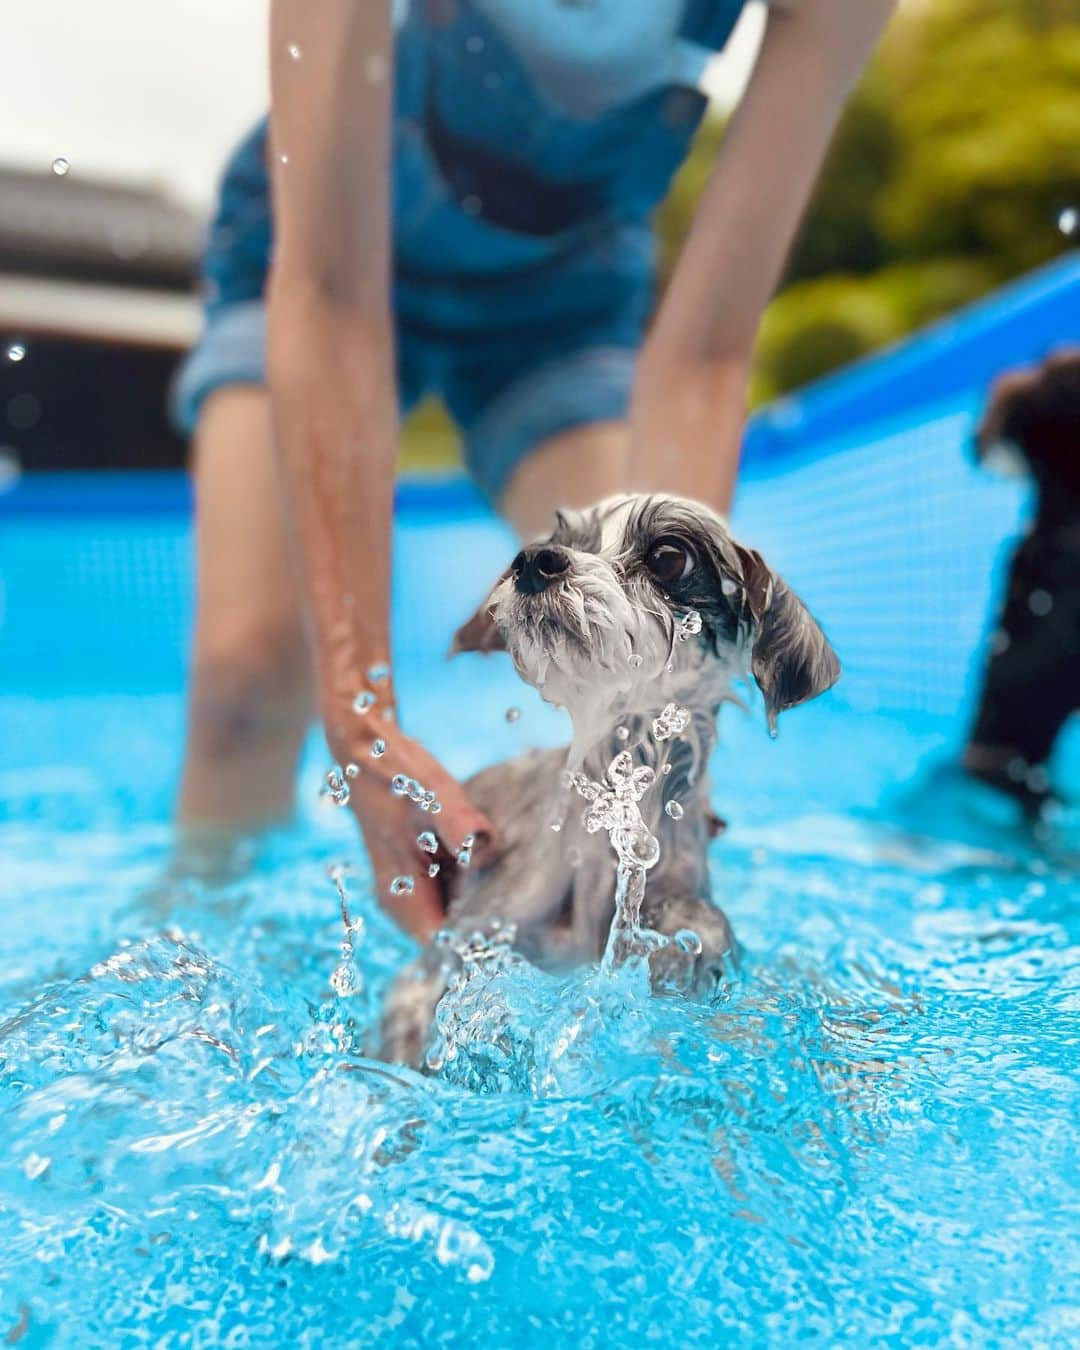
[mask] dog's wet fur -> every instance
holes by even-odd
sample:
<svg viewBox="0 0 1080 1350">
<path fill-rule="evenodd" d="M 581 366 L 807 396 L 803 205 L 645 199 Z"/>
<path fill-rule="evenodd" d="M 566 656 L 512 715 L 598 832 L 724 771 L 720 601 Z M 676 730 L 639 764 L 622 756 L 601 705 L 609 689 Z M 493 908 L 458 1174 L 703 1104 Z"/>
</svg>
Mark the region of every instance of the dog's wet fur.
<svg viewBox="0 0 1080 1350">
<path fill-rule="evenodd" d="M 582 821 L 584 803 L 565 789 L 566 769 L 579 770 L 598 783 L 619 751 L 629 749 L 636 765 L 650 764 L 659 776 L 640 804 L 645 825 L 661 842 L 660 860 L 649 873 L 641 922 L 666 936 L 689 928 L 701 939 L 692 985 L 707 994 L 724 978 L 734 957 L 734 939 L 727 919 L 711 898 L 706 846 L 718 823 L 709 808 L 707 764 L 716 739 L 716 715 L 737 681 L 750 673 L 761 690 L 770 728 L 780 713 L 826 691 L 839 677 L 839 663 L 821 629 L 798 598 L 758 554 L 735 541 L 722 518 L 701 503 L 665 495 L 612 497 L 585 512 L 559 512 L 553 534 L 523 549 L 496 583 L 491 595 L 455 638 L 454 651 L 507 651 L 521 677 L 571 716 L 575 736 L 569 749 L 534 751 L 479 772 L 467 785 L 471 801 L 490 818 L 497 832 L 499 856 L 489 868 L 456 872 L 446 925 L 464 935 L 513 924 L 516 949 L 539 966 L 558 969 L 601 956 L 614 913 L 615 861 L 606 833 L 588 834 Z M 399 978 L 388 997 L 382 1030 L 384 1058 L 421 1065 L 437 1002 L 446 986 L 446 948 L 434 946 Z M 653 719 L 672 701 L 691 712 L 690 724 L 678 739 L 658 745 L 650 733 Z M 694 610 L 702 617 L 700 631 L 679 639 L 683 617 Z M 673 799 L 684 809 L 678 821 L 664 811 Z"/>
</svg>

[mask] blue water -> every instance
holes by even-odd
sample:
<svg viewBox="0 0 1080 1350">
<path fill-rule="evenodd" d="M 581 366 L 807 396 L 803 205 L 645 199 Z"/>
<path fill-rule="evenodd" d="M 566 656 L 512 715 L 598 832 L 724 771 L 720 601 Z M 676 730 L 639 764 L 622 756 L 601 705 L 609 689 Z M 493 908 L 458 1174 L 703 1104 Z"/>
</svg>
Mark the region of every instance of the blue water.
<svg viewBox="0 0 1080 1350">
<path fill-rule="evenodd" d="M 731 829 L 710 851 L 717 892 L 747 953 L 743 973 L 713 1007 L 651 997 L 631 978 L 585 969 L 561 980 L 496 954 L 442 1010 L 454 1033 L 442 1070 L 426 1078 L 363 1056 L 385 984 L 411 950 L 372 905 L 368 871 L 345 817 L 317 798 L 326 752 L 313 740 L 301 772 L 296 826 L 238 848 L 230 880 L 170 879 L 170 812 L 182 732 L 182 635 L 189 604 L 185 518 L 28 516 L 0 533 L 9 664 L 0 691 L 0 1335 L 21 1346 L 503 1346 L 1074 1345 L 1080 1330 L 1076 1092 L 1078 835 L 1074 816 L 1034 839 L 990 795 L 964 789 L 944 772 L 964 722 L 934 709 L 947 679 L 963 682 L 969 651 L 932 665 L 904 709 L 892 672 L 915 659 L 902 624 L 889 651 L 853 664 L 850 688 L 786 717 L 774 745 L 758 720 L 729 709 L 714 770 L 714 804 Z M 443 638 L 504 557 L 505 540 L 486 522 L 411 516 L 400 532 L 399 678 L 407 724 L 460 774 L 565 730 L 497 660 L 438 661 Z M 902 601 L 857 595 L 845 571 L 790 539 L 788 570 L 835 630 Z M 343 933 L 328 866 L 347 860 L 350 912 L 364 922 L 354 966 L 361 992 L 342 1000 L 330 991 Z M 778 530 L 766 481 L 748 491 L 745 512 Z M 1067 751 L 1057 772 L 1075 782 L 1077 755 Z M 965 616 L 985 606 L 986 592 L 965 597 Z"/>
</svg>

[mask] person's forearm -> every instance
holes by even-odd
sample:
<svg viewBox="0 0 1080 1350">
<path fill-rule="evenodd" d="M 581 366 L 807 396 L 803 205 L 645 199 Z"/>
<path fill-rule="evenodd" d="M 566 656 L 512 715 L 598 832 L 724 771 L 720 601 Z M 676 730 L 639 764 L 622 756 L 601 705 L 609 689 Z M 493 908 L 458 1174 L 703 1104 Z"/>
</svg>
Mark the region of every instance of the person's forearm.
<svg viewBox="0 0 1080 1350">
<path fill-rule="evenodd" d="M 273 414 L 298 565 L 307 602 L 322 714 L 331 746 L 343 745 L 358 723 L 351 705 L 362 688 L 371 687 L 365 676 L 369 666 L 388 662 L 391 531 L 397 429 L 390 335 L 364 323 L 355 314 L 333 310 L 320 299 L 298 297 L 283 287 L 270 304 L 270 373 Z M 386 683 L 374 686 L 380 697 L 391 697 Z"/>
<path fill-rule="evenodd" d="M 268 292 L 269 378 L 275 435 L 283 468 L 285 497 L 309 619 L 323 715 L 331 745 L 343 745 L 358 724 L 351 708 L 369 666 L 388 660 L 391 527 L 397 424 L 390 300 L 389 110 L 392 56 L 390 0 L 273 0 L 271 11 L 271 136 L 275 247 Z"/>
<path fill-rule="evenodd" d="M 842 107 L 893 10 L 893 0 L 795 0 L 771 10 L 763 44 L 749 87 L 735 115 L 642 357 L 633 411 L 634 455 L 631 470 L 636 486 L 686 492 L 726 508 L 735 476 L 746 378 L 760 317 L 775 287 Z"/>
</svg>

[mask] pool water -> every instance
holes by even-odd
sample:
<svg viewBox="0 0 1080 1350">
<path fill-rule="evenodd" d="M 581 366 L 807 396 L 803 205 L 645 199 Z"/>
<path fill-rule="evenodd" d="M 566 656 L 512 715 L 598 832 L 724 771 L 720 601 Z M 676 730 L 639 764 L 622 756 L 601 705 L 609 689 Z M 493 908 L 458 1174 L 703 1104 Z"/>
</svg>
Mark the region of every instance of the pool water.
<svg viewBox="0 0 1080 1350">
<path fill-rule="evenodd" d="M 449 1036 L 440 1070 L 424 1076 L 365 1057 L 383 989 L 412 951 L 372 904 L 369 874 L 347 818 L 317 795 L 327 753 L 315 739 L 304 756 L 295 826 L 238 846 L 225 880 L 171 875 L 170 813 L 182 733 L 179 645 L 190 594 L 157 576 L 164 614 L 115 581 L 115 556 L 187 556 L 187 518 L 26 519 L 0 540 L 13 666 L 34 667 L 34 683 L 0 682 L 0 1337 L 27 1346 L 515 1346 L 1074 1345 L 1080 1332 L 1076 1099 L 1078 822 L 1067 813 L 1035 839 L 989 794 L 965 787 L 947 770 L 964 718 L 935 711 L 933 680 L 915 709 L 864 694 L 872 682 L 857 659 L 850 687 L 784 717 L 774 744 L 758 716 L 727 709 L 713 771 L 715 806 L 731 827 L 710 849 L 716 891 L 746 952 L 741 974 L 711 1006 L 649 995 L 630 972 L 551 977 L 495 949 L 440 1011 Z M 418 518 L 402 526 L 411 589 L 398 597 L 400 684 L 407 724 L 459 774 L 566 732 L 561 720 L 518 683 L 501 658 L 440 663 L 437 649 L 504 558 L 505 538 L 481 519 L 445 524 Z M 350 913 L 360 921 L 348 998 L 331 990 L 344 936 L 330 866 L 346 862 Z M 91 542 L 114 561 L 76 586 L 69 565 Z M 857 623 L 828 590 L 825 564 L 815 575 L 829 626 Z M 32 653 L 19 614 L 33 614 L 45 652 Z M 84 634 L 76 652 L 56 643 L 57 630 Z M 448 557 L 462 559 L 447 597 Z M 1075 782 L 1075 753 L 1057 771 Z"/>
</svg>

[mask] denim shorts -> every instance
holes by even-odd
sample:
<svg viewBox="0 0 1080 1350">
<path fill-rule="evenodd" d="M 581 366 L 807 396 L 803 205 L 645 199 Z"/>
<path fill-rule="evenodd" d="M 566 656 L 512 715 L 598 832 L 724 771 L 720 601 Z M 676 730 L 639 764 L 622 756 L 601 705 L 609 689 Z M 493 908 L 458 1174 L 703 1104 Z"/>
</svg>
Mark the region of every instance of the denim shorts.
<svg viewBox="0 0 1080 1350">
<path fill-rule="evenodd" d="M 430 5 L 413 2 L 396 36 L 393 136 L 393 293 L 399 397 L 404 412 L 429 394 L 440 397 L 462 433 L 466 467 L 492 501 L 498 501 L 519 462 L 543 440 L 577 425 L 626 416 L 635 362 L 653 301 L 656 250 L 650 215 L 686 154 L 706 103 L 693 83 L 695 69 L 727 39 L 743 0 L 690 0 L 672 4 L 671 62 L 655 61 L 659 82 L 589 118 L 573 117 L 532 76 L 487 2 L 456 0 L 432 23 Z M 190 432 L 208 395 L 223 386 L 266 382 L 265 286 L 273 247 L 265 121 L 240 146 L 227 168 L 204 259 L 206 317 L 203 335 L 182 369 L 173 395 L 176 422 Z"/>
<path fill-rule="evenodd" d="M 439 397 L 461 432 L 466 470 L 491 501 L 497 503 L 520 461 L 550 437 L 582 424 L 624 418 L 628 407 L 636 357 L 652 303 L 654 246 L 648 225 L 614 229 L 541 266 L 504 276 L 417 281 L 399 274 L 394 287 L 399 406 L 406 413 L 429 394 Z M 205 399 L 220 387 L 266 383 L 266 309 L 262 293 L 207 305 L 203 334 L 181 369 L 173 393 L 173 414 L 180 428 L 192 432 Z"/>
</svg>

